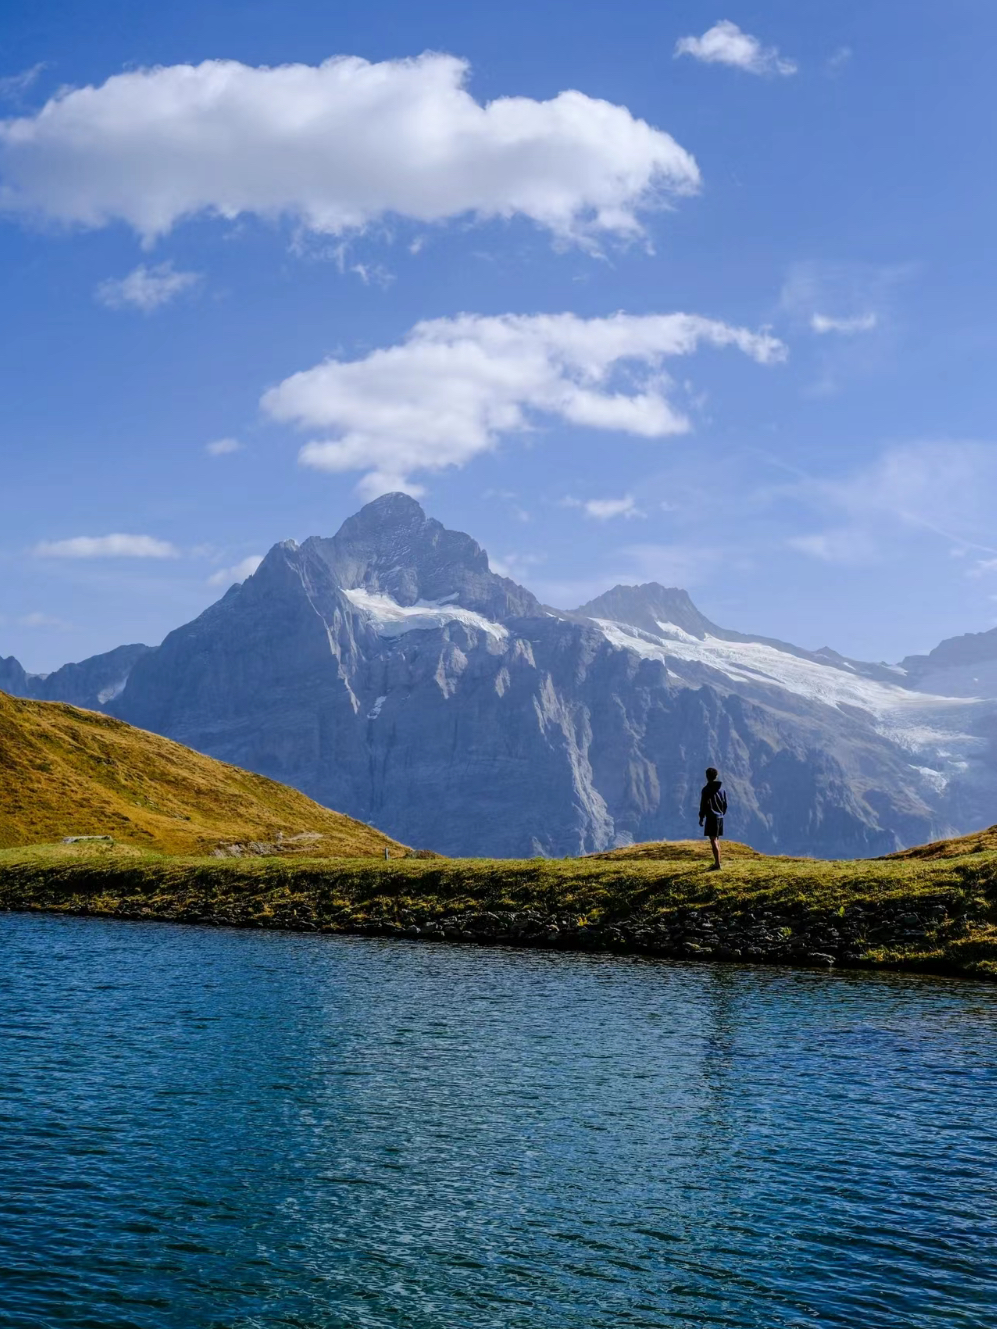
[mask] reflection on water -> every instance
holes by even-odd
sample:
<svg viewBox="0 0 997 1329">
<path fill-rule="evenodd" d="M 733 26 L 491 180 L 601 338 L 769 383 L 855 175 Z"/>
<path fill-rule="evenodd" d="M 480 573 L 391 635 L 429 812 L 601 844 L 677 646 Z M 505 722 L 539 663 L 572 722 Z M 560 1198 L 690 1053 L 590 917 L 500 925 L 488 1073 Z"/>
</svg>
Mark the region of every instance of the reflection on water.
<svg viewBox="0 0 997 1329">
<path fill-rule="evenodd" d="M 0 916 L 0 1326 L 99 1329 L 362 1329 L 617 1329 L 621 1326 L 846 1326 L 850 1329 L 910 1329 L 997 1325 L 997 993 L 985 987 L 929 980 L 674 965 L 647 961 L 65 919 Z"/>
</svg>

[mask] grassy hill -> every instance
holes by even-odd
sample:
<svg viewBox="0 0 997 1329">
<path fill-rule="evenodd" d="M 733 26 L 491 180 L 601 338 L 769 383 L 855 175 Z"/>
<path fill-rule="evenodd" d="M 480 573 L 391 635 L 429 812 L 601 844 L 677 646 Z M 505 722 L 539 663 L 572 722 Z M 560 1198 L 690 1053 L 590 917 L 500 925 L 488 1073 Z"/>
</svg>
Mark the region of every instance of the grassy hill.
<svg viewBox="0 0 997 1329">
<path fill-rule="evenodd" d="M 369 826 L 322 807 L 294 789 L 209 758 L 173 742 L 102 715 L 63 704 L 20 700 L 0 692 L 0 849 L 57 841 L 71 835 L 109 835 L 125 846 L 180 856 L 213 854 L 220 846 L 273 845 L 282 854 L 305 853 L 309 858 L 383 856 L 385 848 L 399 856 L 405 848 Z"/>
<path fill-rule="evenodd" d="M 694 839 L 667 841 L 644 842 L 586 855 L 587 860 L 612 862 L 631 861 L 701 861 L 707 864 L 712 860 L 712 852 L 704 837 Z M 737 841 L 723 840 L 722 851 L 724 861 L 751 859 L 774 861 L 778 860 Z"/>
</svg>

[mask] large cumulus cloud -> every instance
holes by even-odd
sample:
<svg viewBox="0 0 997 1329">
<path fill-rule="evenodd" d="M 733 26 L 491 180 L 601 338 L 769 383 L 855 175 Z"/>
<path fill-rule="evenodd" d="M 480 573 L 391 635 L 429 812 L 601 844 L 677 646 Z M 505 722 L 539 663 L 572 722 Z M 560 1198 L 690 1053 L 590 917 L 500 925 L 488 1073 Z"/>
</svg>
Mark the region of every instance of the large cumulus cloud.
<svg viewBox="0 0 997 1329">
<path fill-rule="evenodd" d="M 428 223 L 468 214 L 481 218 L 523 216 L 565 238 L 590 241 L 601 234 L 629 235 L 641 231 L 640 211 L 699 187 L 695 159 L 668 134 L 633 116 L 627 108 L 568 90 L 547 101 L 505 96 L 482 105 L 466 89 L 468 64 L 452 56 L 427 52 L 418 58 L 374 63 L 355 57 L 336 57 L 321 64 L 255 68 L 228 59 L 137 70 L 112 76 L 104 84 L 62 91 L 34 114 L 0 121 L 0 209 L 53 221 L 97 227 L 123 219 L 148 242 L 193 215 L 287 217 L 311 231 L 340 235 L 392 214 Z"/>
</svg>

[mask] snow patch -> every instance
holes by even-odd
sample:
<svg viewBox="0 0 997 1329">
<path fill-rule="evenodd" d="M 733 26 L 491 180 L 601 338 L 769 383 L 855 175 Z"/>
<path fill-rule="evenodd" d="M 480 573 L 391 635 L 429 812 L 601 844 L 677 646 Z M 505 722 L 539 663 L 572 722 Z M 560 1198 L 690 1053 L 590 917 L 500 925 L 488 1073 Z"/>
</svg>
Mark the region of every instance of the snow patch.
<svg viewBox="0 0 997 1329">
<path fill-rule="evenodd" d="M 345 589 L 343 593 L 357 609 L 364 613 L 381 637 L 396 637 L 413 630 L 437 629 L 451 622 L 457 622 L 482 632 L 501 642 L 508 638 L 508 631 L 504 626 L 487 619 L 482 615 L 453 603 L 455 594 L 436 601 L 420 601 L 410 606 L 402 606 L 388 595 L 370 592 L 362 588 Z"/>
<path fill-rule="evenodd" d="M 371 721 L 376 720 L 379 716 L 384 703 L 388 699 L 386 694 L 377 698 L 372 708 L 368 713 L 366 718 Z"/>
<path fill-rule="evenodd" d="M 778 688 L 815 703 L 835 708 L 854 707 L 871 715 L 878 733 L 910 753 L 933 749 L 938 756 L 959 757 L 979 747 L 981 742 L 963 731 L 971 712 L 983 704 L 979 698 L 949 697 L 912 692 L 895 684 L 869 679 L 830 663 L 821 663 L 757 642 L 730 642 L 707 635 L 702 641 L 669 625 L 658 642 L 648 633 L 618 622 L 595 619 L 607 641 L 614 646 L 672 666 L 683 660 L 718 671 L 735 684 Z M 940 751 L 941 745 L 948 745 L 949 751 Z"/>
<path fill-rule="evenodd" d="M 666 622 L 655 620 L 662 636 L 670 640 L 681 641 L 698 645 L 700 640 L 677 625 Z M 604 620 L 595 620 L 601 624 Z"/>
<path fill-rule="evenodd" d="M 118 698 L 123 692 L 127 682 L 127 675 L 114 684 L 99 691 L 97 695 L 98 702 L 102 705 L 114 700 Z"/>
</svg>

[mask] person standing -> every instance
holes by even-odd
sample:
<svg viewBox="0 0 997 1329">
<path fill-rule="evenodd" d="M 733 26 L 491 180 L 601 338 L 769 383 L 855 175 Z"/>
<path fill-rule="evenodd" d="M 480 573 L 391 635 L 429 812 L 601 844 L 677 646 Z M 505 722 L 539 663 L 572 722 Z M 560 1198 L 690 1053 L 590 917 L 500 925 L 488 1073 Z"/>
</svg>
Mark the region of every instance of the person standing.
<svg viewBox="0 0 997 1329">
<path fill-rule="evenodd" d="M 723 836 L 724 819 L 727 809 L 727 800 L 716 768 L 710 767 L 705 772 L 707 783 L 701 791 L 699 815 L 699 825 L 704 828 L 704 835 L 709 838 L 714 860 L 710 870 L 721 870 L 721 858 L 718 840 Z"/>
</svg>

